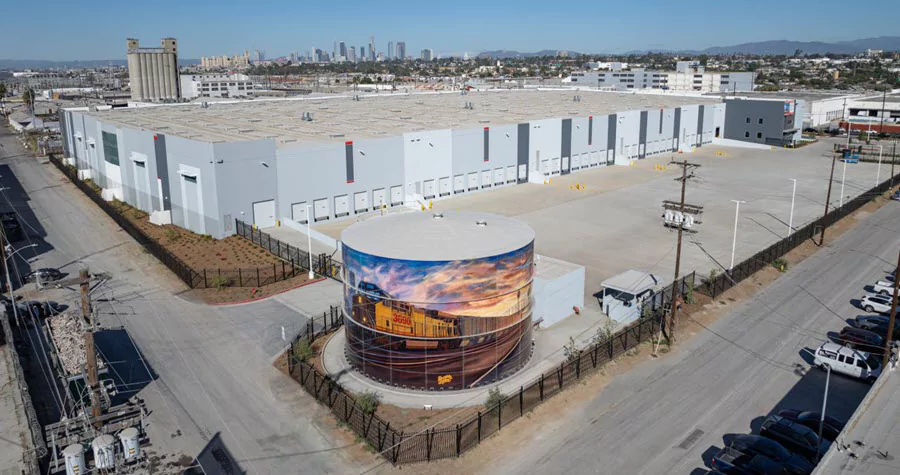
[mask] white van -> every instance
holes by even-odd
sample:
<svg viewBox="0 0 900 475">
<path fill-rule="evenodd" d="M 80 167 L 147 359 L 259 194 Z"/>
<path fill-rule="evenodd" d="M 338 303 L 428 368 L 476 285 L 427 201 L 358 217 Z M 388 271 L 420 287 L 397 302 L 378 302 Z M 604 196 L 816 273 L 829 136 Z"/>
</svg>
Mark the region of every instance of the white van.
<svg viewBox="0 0 900 475">
<path fill-rule="evenodd" d="M 875 381 L 881 372 L 881 365 L 879 359 L 869 353 L 856 350 L 830 342 L 825 342 L 815 352 L 814 364 L 821 369 L 825 370 L 829 366 L 832 371 L 871 382 Z"/>
</svg>

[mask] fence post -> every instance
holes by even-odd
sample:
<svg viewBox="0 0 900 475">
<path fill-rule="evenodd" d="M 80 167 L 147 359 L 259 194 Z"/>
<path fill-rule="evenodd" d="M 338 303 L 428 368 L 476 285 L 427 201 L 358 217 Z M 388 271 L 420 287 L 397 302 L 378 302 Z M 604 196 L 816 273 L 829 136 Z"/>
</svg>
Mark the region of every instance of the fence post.
<svg viewBox="0 0 900 475">
<path fill-rule="evenodd" d="M 456 424 L 456 456 L 459 457 L 461 452 L 461 433 L 459 424 Z"/>
<path fill-rule="evenodd" d="M 282 268 L 282 280 L 285 280 L 285 262 L 283 261 L 281 262 Z"/>
<path fill-rule="evenodd" d="M 243 283 L 242 279 L 241 268 L 238 268 L 239 282 L 239 287 L 243 287 Z"/>
<path fill-rule="evenodd" d="M 481 442 L 482 426 L 482 415 L 480 411 L 478 411 L 477 418 L 477 430 L 478 440 L 479 444 Z"/>
<path fill-rule="evenodd" d="M 575 362 L 576 375 L 576 379 L 580 379 L 580 364 L 581 358 L 579 353 L 577 358 Z"/>
<path fill-rule="evenodd" d="M 540 401 L 544 402 L 544 375 L 542 372 L 539 384 L 539 391 Z"/>
<path fill-rule="evenodd" d="M 524 394 L 524 387 L 520 386 L 519 398 L 520 408 L 520 415 L 521 417 L 524 413 L 524 406 L 523 402 Z"/>
<path fill-rule="evenodd" d="M 204 267 L 203 272 L 204 284 L 204 288 L 208 288 L 207 273 L 206 269 Z"/>
<path fill-rule="evenodd" d="M 502 425 L 502 407 L 504 400 L 502 397 L 501 399 L 497 406 L 498 420 L 498 431 L 501 429 Z"/>
</svg>

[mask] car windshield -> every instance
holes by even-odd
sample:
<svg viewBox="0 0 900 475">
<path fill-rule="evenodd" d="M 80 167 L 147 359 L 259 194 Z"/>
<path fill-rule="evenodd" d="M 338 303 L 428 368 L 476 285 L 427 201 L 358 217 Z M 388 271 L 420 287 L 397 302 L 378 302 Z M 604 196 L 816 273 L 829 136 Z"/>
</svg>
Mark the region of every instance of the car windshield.
<svg viewBox="0 0 900 475">
<path fill-rule="evenodd" d="M 870 369 L 874 370 L 880 366 L 880 361 L 875 356 L 870 354 L 867 358 L 866 362 Z"/>
</svg>

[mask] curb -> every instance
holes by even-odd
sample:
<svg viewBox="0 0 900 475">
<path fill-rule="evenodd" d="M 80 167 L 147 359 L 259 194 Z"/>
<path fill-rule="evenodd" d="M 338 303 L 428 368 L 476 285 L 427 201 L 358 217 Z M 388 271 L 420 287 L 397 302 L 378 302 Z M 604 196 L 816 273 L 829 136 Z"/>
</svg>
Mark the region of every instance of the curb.
<svg viewBox="0 0 900 475">
<path fill-rule="evenodd" d="M 326 277 L 320 277 L 313 280 L 308 281 L 294 287 L 284 289 L 273 294 L 258 298 L 245 300 L 234 302 L 213 303 L 205 304 L 205 305 L 221 307 L 228 306 L 235 306 L 259 302 L 263 301 L 289 291 L 326 280 Z"/>
</svg>

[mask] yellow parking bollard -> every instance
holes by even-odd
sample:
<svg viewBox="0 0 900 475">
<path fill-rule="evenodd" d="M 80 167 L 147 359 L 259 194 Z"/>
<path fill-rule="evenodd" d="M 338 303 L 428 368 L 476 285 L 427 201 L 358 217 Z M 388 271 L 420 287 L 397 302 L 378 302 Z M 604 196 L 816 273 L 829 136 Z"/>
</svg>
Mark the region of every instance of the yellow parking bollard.
<svg viewBox="0 0 900 475">
<path fill-rule="evenodd" d="M 433 207 L 433 200 L 430 200 L 429 203 L 428 209 L 432 209 Z"/>
</svg>

